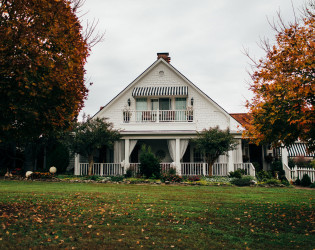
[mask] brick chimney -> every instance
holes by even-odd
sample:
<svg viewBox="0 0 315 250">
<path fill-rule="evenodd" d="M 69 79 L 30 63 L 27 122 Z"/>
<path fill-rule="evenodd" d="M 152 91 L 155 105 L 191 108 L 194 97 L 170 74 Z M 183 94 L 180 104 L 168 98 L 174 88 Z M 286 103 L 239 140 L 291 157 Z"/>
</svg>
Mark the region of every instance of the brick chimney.
<svg viewBox="0 0 315 250">
<path fill-rule="evenodd" d="M 157 53 L 157 59 L 163 58 L 166 62 L 170 63 L 171 58 L 169 57 L 169 53 L 167 52 L 160 52 L 162 53 Z"/>
</svg>

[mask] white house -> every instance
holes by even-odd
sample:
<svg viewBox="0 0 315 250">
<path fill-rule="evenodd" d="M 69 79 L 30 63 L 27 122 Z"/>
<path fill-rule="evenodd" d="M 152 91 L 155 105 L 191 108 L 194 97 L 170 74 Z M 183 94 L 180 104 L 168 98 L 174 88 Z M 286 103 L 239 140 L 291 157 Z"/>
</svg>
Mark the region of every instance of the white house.
<svg viewBox="0 0 315 250">
<path fill-rule="evenodd" d="M 106 117 L 112 123 L 114 128 L 121 131 L 122 139 L 115 143 L 114 149 L 104 148 L 95 156 L 94 174 L 105 175 L 112 175 L 123 174 L 129 168 L 137 169 L 139 158 L 140 145 L 145 144 L 151 147 L 153 153 L 163 159 L 161 165 L 163 170 L 175 167 L 178 174 L 183 175 L 206 175 L 208 169 L 201 154 L 195 149 L 191 142 L 192 138 L 196 137 L 196 132 L 217 126 L 221 129 L 229 128 L 231 133 L 238 139 L 239 145 L 236 150 L 228 152 L 228 155 L 220 156 L 213 168 L 213 175 L 227 175 L 229 171 L 233 171 L 238 168 L 246 169 L 248 174 L 254 175 L 254 166 L 250 163 L 243 163 L 241 140 L 241 124 L 182 74 L 170 64 L 169 53 L 157 53 L 157 60 L 106 105 L 99 110 L 93 117 Z M 77 155 L 75 167 L 75 175 L 87 174 L 87 163 Z"/>
</svg>

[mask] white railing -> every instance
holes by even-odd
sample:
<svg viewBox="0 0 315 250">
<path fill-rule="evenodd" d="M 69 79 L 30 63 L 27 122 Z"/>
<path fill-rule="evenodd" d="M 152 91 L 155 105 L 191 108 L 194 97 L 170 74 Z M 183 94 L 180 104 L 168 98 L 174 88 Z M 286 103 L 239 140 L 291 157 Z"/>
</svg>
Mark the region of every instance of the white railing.
<svg viewBox="0 0 315 250">
<path fill-rule="evenodd" d="M 298 179 L 300 180 L 302 179 L 304 174 L 307 174 L 310 178 L 312 183 L 313 182 L 315 181 L 315 169 L 311 168 L 304 168 L 295 166 L 295 167 L 291 169 L 285 164 L 283 164 L 283 169 L 285 172 L 285 176 L 288 181 L 294 181 Z"/>
<path fill-rule="evenodd" d="M 135 122 L 192 122 L 193 120 L 193 111 L 191 110 L 148 110 L 140 111 L 130 110 L 126 111 L 127 110 L 123 111 L 123 121 L 124 123 Z"/>
<path fill-rule="evenodd" d="M 228 164 L 226 163 L 214 163 L 212 171 L 213 171 L 213 176 L 228 176 L 229 173 L 228 168 Z M 208 172 L 207 170 L 206 172 Z"/>
<path fill-rule="evenodd" d="M 181 171 L 182 175 L 187 176 L 201 175 L 205 176 L 209 175 L 209 168 L 207 163 L 181 163 Z M 226 163 L 214 163 L 212 167 L 212 175 L 215 176 L 228 176 L 228 164 Z"/>
<path fill-rule="evenodd" d="M 285 171 L 285 175 L 286 179 L 290 182 L 290 181 L 294 180 L 294 171 L 293 171 L 285 164 L 283 164 L 283 170 Z"/>
<path fill-rule="evenodd" d="M 206 171 L 208 164 L 204 163 L 181 163 L 181 174 L 184 176 L 204 175 L 206 175 Z"/>
<path fill-rule="evenodd" d="M 291 170 L 295 173 L 293 173 L 295 179 L 299 179 L 300 180 L 302 179 L 304 174 L 306 174 L 310 177 L 312 184 L 315 180 L 315 169 L 311 168 L 304 168 L 295 166 L 294 169 Z"/>
<path fill-rule="evenodd" d="M 256 177 L 255 176 L 255 168 L 252 163 L 234 163 L 234 171 L 238 170 L 236 169 L 241 169 L 245 171 L 245 175 L 248 175 Z"/>
<path fill-rule="evenodd" d="M 132 170 L 132 176 L 134 177 L 138 175 L 136 174 L 140 174 L 140 169 L 139 167 L 140 163 L 130 163 L 128 169 Z M 171 163 L 160 163 L 161 173 L 165 173 L 169 171 L 171 167 Z"/>
<path fill-rule="evenodd" d="M 112 176 L 123 175 L 124 173 L 124 169 L 121 165 L 120 163 L 94 163 L 92 169 L 92 175 L 105 176 Z M 80 163 L 79 166 L 79 175 L 88 175 L 89 164 L 87 163 Z"/>
</svg>

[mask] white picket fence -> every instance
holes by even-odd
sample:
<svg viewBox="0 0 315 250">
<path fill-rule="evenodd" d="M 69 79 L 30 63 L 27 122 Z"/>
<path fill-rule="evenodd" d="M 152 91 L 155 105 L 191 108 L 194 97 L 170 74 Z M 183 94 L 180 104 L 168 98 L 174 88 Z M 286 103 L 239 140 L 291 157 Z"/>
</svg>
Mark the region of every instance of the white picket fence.
<svg viewBox="0 0 315 250">
<path fill-rule="evenodd" d="M 288 181 L 294 181 L 298 179 L 302 179 L 304 174 L 307 174 L 310 178 L 312 183 L 313 182 L 315 181 L 315 169 L 311 168 L 303 168 L 295 166 L 293 169 L 291 169 L 285 164 L 283 164 L 283 169 L 285 172 L 285 177 L 286 177 Z"/>
</svg>

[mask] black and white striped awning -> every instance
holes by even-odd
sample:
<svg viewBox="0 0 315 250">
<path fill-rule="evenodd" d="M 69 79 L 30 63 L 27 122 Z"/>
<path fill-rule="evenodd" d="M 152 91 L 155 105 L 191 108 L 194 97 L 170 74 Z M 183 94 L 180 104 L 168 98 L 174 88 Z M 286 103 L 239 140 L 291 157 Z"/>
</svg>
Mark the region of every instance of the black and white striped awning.
<svg viewBox="0 0 315 250">
<path fill-rule="evenodd" d="M 309 152 L 308 153 L 307 148 L 305 143 L 295 143 L 287 148 L 288 150 L 288 156 L 291 157 L 297 157 L 301 156 L 308 157 L 314 157 L 314 152 Z"/>
<path fill-rule="evenodd" d="M 136 87 L 133 89 L 132 96 L 136 97 L 141 96 L 188 96 L 188 87 L 186 86 L 174 86 L 172 87 Z"/>
</svg>

